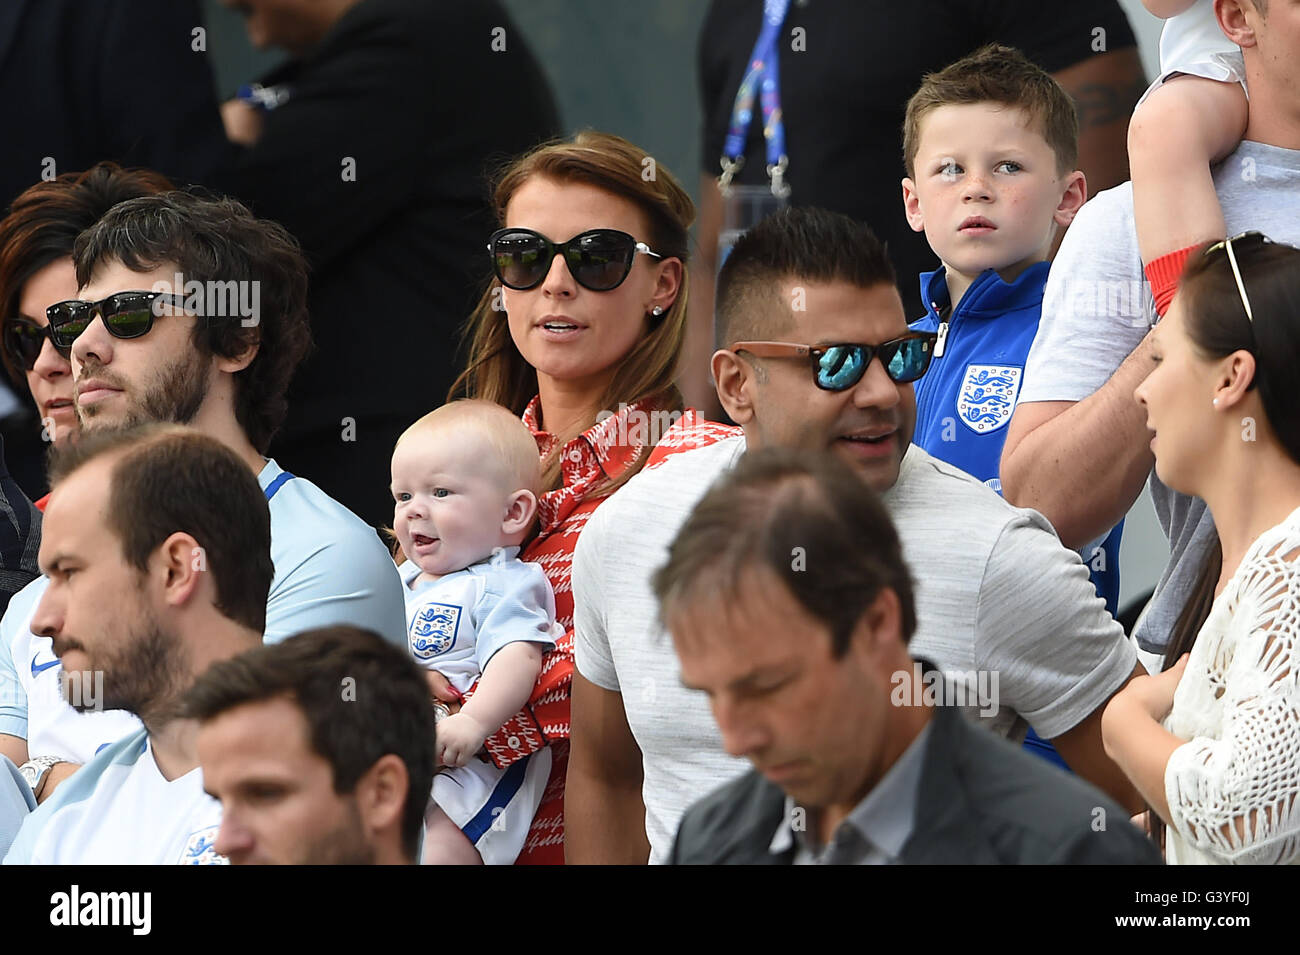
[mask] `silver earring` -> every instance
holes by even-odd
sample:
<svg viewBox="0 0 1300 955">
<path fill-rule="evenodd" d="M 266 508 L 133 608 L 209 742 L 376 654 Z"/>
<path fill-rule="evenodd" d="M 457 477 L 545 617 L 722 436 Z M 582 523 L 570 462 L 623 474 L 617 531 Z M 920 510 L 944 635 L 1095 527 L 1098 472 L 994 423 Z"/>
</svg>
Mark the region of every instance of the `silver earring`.
<svg viewBox="0 0 1300 955">
<path fill-rule="evenodd" d="M 657 317 L 662 315 L 664 312 L 664 308 L 661 306 L 655 306 L 651 311 L 652 314 Z"/>
</svg>

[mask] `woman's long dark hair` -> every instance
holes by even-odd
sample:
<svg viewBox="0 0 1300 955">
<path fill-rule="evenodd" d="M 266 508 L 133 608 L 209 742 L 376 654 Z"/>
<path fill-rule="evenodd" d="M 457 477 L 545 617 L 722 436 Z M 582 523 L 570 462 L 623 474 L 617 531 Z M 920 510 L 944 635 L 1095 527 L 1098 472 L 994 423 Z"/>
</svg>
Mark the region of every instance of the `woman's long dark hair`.
<svg viewBox="0 0 1300 955">
<path fill-rule="evenodd" d="M 1184 312 L 1184 327 L 1194 348 L 1211 362 L 1244 350 L 1254 355 L 1256 367 L 1249 389 L 1257 389 L 1268 425 L 1287 455 L 1300 465 L 1300 390 L 1295 386 L 1296 369 L 1300 367 L 1300 248 L 1248 238 L 1233 242 L 1233 250 L 1254 318 L 1248 319 L 1226 249 L 1190 255 L 1178 293 Z M 1191 650 L 1210 613 L 1222 567 L 1222 549 L 1217 533 L 1203 558 L 1191 592 L 1171 632 L 1161 668 L 1167 670 Z M 1162 842 L 1164 823 L 1152 812 L 1148 816 L 1153 837 Z"/>
</svg>

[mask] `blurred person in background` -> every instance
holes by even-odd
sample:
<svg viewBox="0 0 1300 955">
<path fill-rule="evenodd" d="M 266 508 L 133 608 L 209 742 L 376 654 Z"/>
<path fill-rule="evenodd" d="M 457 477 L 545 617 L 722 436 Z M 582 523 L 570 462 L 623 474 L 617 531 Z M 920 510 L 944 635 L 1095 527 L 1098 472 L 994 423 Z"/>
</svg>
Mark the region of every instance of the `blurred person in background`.
<svg viewBox="0 0 1300 955">
<path fill-rule="evenodd" d="M 0 93 L 4 99 L 5 149 L 0 154 L 0 200 L 6 208 L 24 189 L 65 172 L 85 170 L 101 160 L 154 169 L 179 183 L 213 185 L 233 153 L 223 133 L 198 0 L 8 0 L 0 6 Z"/>
<path fill-rule="evenodd" d="M 488 276 L 482 250 L 494 226 L 486 192 L 491 167 L 558 133 L 558 119 L 549 87 L 524 39 L 497 0 L 463 3 L 420 0 L 222 0 L 243 14 L 252 45 L 286 49 L 292 58 L 263 78 L 255 91 L 222 107 L 229 135 L 245 147 L 234 174 L 233 191 L 260 215 L 280 222 L 299 239 L 312 266 L 309 311 L 317 347 L 293 384 L 288 419 L 272 451 L 290 467 L 314 474 L 327 492 L 374 525 L 391 517 L 388 465 L 390 451 L 413 415 L 441 404 L 458 369 L 457 332 Z M 399 369 L 394 354 L 412 363 Z"/>
</svg>

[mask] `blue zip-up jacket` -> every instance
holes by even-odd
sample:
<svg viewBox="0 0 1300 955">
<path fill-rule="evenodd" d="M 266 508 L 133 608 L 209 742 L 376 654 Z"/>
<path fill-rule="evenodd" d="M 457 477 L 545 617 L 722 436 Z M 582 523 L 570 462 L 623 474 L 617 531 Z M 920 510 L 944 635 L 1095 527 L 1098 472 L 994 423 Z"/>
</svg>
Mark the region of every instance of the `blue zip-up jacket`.
<svg viewBox="0 0 1300 955">
<path fill-rule="evenodd" d="M 917 420 L 914 443 L 935 456 L 967 472 L 1001 493 L 999 469 L 1006 432 L 1022 384 L 1026 359 L 1037 332 L 1049 262 L 1031 265 L 1012 283 L 1004 282 L 995 270 L 987 270 L 978 277 L 946 320 L 940 314 L 948 310 L 949 298 L 944 269 L 921 274 L 921 290 L 928 314 L 910 325 L 913 330 L 939 333 L 930 369 L 916 383 Z M 1082 554 L 1095 586 L 1113 616 L 1118 614 L 1120 521 L 1096 550 Z"/>
</svg>

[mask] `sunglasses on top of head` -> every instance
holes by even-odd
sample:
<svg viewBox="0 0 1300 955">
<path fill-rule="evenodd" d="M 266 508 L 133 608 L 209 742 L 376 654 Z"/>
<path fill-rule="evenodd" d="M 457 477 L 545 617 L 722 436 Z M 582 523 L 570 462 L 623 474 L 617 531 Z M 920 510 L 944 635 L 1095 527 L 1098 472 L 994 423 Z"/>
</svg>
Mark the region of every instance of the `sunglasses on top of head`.
<svg viewBox="0 0 1300 955">
<path fill-rule="evenodd" d="M 609 291 L 621 285 L 630 272 L 635 256 L 639 253 L 658 259 L 664 258 L 628 233 L 612 229 L 594 229 L 583 232 L 563 243 L 555 243 L 536 231 L 520 228 L 503 228 L 492 234 L 487 245 L 496 278 L 506 287 L 515 290 L 530 290 L 542 283 L 549 271 L 554 257 L 561 254 L 575 282 L 592 291 Z"/>
<path fill-rule="evenodd" d="M 810 360 L 814 381 L 818 388 L 828 391 L 843 391 L 853 387 L 862 379 L 871 361 L 878 356 L 888 377 L 899 384 L 914 382 L 924 375 L 930 365 L 937 335 L 929 332 L 913 332 L 899 338 L 875 345 L 855 344 L 835 344 L 820 346 L 781 342 L 735 342 L 728 347 L 729 351 L 745 351 L 756 357 L 805 359 Z"/>
<path fill-rule="evenodd" d="M 5 326 L 3 336 L 3 347 L 15 365 L 29 372 L 33 370 L 46 340 L 54 341 L 48 328 L 26 318 L 14 317 Z M 54 346 L 59 355 L 65 360 L 70 359 L 70 348 L 60 346 L 56 342 Z"/>
<path fill-rule="evenodd" d="M 1257 245 L 1274 244 L 1272 239 L 1258 231 L 1246 231 L 1207 246 L 1202 253 L 1208 257 L 1221 250 L 1225 252 L 1235 280 L 1244 311 L 1249 321 L 1253 324 L 1253 309 L 1234 252 L 1234 242 L 1239 248 Z"/>
<path fill-rule="evenodd" d="M 50 336 L 56 348 L 70 349 L 76 338 L 90 326 L 97 314 L 102 317 L 105 327 L 114 338 L 131 339 L 141 337 L 150 331 L 159 312 L 158 303 L 163 302 L 179 307 L 183 306 L 186 298 L 180 294 L 152 291 L 121 291 L 113 294 L 97 302 L 70 300 L 51 305 L 46 311 Z"/>
</svg>

